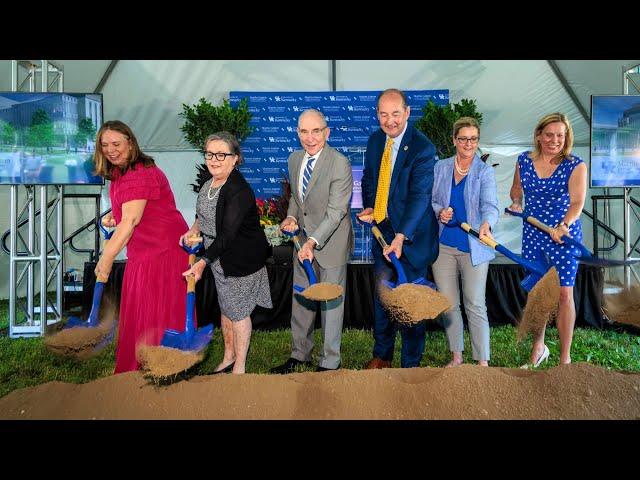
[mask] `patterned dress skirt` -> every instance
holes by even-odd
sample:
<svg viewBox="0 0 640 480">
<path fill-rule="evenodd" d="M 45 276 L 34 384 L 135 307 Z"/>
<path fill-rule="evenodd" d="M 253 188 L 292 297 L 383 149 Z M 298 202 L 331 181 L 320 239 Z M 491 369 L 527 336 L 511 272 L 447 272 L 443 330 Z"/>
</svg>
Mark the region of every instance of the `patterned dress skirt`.
<svg viewBox="0 0 640 480">
<path fill-rule="evenodd" d="M 239 321 L 249 316 L 257 305 L 266 308 L 272 308 L 269 281 L 267 271 L 265 266 L 253 273 L 242 277 L 225 276 L 219 258 L 210 264 L 214 276 L 221 313 L 232 321 Z M 203 235 L 205 248 L 209 247 L 214 241 L 216 234 L 216 211 L 218 195 L 215 188 L 210 189 L 212 179 L 203 185 L 198 196 L 197 205 L 197 212 L 201 231 Z"/>
</svg>

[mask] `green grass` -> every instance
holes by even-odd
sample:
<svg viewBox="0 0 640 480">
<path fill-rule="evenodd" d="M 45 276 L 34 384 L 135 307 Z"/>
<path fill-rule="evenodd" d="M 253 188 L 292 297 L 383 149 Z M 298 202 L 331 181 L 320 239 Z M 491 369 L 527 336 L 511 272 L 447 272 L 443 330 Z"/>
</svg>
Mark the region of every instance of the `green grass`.
<svg viewBox="0 0 640 480">
<path fill-rule="evenodd" d="M 0 397 L 16 389 L 33 386 L 51 381 L 82 383 L 112 374 L 114 366 L 114 345 L 109 346 L 97 356 L 84 362 L 56 356 L 45 349 L 42 338 L 9 339 L 8 334 L 8 301 L 0 301 L 0 368 Z M 575 332 L 572 350 L 572 361 L 578 362 L 582 361 L 610 369 L 634 372 L 640 372 L 640 337 L 627 333 L 578 328 Z M 290 330 L 253 331 L 247 366 L 248 373 L 267 373 L 271 367 L 281 364 L 289 357 L 291 340 Z M 515 368 L 528 361 L 531 344 L 531 339 L 517 344 L 515 328 L 510 325 L 491 328 L 491 366 Z M 361 369 L 364 363 L 370 358 L 373 345 L 372 331 L 347 329 L 343 332 L 342 345 L 342 367 L 350 369 Z M 445 365 L 450 359 L 444 331 L 427 332 L 426 347 L 420 366 L 439 367 Z M 221 332 L 217 329 L 204 361 L 194 369 L 194 375 L 210 375 L 222 357 L 223 347 Z M 558 364 L 559 344 L 557 329 L 548 328 L 546 342 L 551 352 L 550 361 L 542 365 L 543 370 Z M 469 336 L 465 333 L 464 362 L 472 362 Z M 398 334 L 393 366 L 399 368 L 400 338 Z M 314 366 L 306 368 L 299 367 L 299 371 L 313 371 L 318 357 L 314 352 Z M 321 344 L 320 330 L 315 331 L 316 346 Z"/>
</svg>

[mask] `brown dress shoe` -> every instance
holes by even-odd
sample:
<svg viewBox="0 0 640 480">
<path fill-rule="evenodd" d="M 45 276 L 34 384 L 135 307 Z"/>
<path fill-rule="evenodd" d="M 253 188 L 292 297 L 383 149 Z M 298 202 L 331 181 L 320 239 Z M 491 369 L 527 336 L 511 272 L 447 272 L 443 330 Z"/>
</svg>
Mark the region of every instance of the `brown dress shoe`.
<svg viewBox="0 0 640 480">
<path fill-rule="evenodd" d="M 391 368 L 391 361 L 387 361 L 380 359 L 382 358 L 375 357 L 369 361 L 365 366 L 365 369 L 374 369 Z"/>
</svg>

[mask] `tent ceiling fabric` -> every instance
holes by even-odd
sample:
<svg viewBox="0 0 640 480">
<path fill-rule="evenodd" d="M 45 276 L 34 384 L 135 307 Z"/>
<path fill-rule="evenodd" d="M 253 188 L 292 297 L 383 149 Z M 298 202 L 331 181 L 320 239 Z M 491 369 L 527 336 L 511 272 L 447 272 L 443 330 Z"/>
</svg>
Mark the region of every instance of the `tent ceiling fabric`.
<svg viewBox="0 0 640 480">
<path fill-rule="evenodd" d="M 192 148 L 183 138 L 180 129 L 183 117 L 179 117 L 183 103 L 195 104 L 203 97 L 216 104 L 227 98 L 231 90 L 277 91 L 300 90 L 326 90 L 329 79 L 328 62 L 323 60 L 298 62 L 288 61 L 119 61 L 103 91 L 106 119 L 120 119 L 131 125 L 142 144 L 149 149 L 170 150 L 188 149 Z"/>
<path fill-rule="evenodd" d="M 482 132 L 483 143 L 494 145 L 530 145 L 532 127 L 542 115 L 554 111 L 565 111 L 574 124 L 576 144 L 587 145 L 589 141 L 589 127 L 546 60 L 363 60 L 338 60 L 336 64 L 337 90 L 376 90 L 392 86 L 404 89 L 449 89 L 452 103 L 464 98 L 474 98 L 484 116 Z M 103 87 L 105 119 L 120 119 L 130 124 L 144 147 L 150 150 L 188 150 L 192 147 L 185 142 L 180 131 L 182 103 L 195 104 L 202 96 L 217 104 L 232 90 L 277 91 L 330 91 L 331 81 L 330 60 L 120 60 Z M 558 60 L 557 65 L 586 111 L 590 112 L 590 94 L 622 94 L 622 66 L 628 67 L 639 64 L 640 60 L 622 60 L 590 61 Z M 95 90 L 111 60 L 53 60 L 64 67 L 64 87 L 69 92 L 90 92 Z M 10 90 L 11 61 L 0 61 L 0 90 Z M 632 88 L 630 93 L 639 93 Z"/>
</svg>

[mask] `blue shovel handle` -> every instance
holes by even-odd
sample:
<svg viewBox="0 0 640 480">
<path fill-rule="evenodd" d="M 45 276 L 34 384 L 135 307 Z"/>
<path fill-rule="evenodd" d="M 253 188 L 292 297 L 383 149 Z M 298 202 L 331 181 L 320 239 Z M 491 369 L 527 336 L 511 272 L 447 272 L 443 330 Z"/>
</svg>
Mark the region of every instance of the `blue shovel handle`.
<svg viewBox="0 0 640 480">
<path fill-rule="evenodd" d="M 398 278 L 397 284 L 403 284 L 408 282 L 404 269 L 401 263 L 393 251 L 388 256 L 395 268 Z M 371 225 L 371 229 L 372 233 L 380 245 L 384 250 L 388 245 L 377 225 L 376 225 L 374 221 Z"/>
<path fill-rule="evenodd" d="M 403 284 L 408 282 L 404 269 L 401 263 L 398 259 L 394 252 L 392 252 L 388 255 L 396 270 L 398 278 L 397 284 Z"/>
<path fill-rule="evenodd" d="M 459 223 L 454 217 L 449 223 L 455 221 L 457 225 L 469 234 L 475 237 L 483 243 L 501 253 L 516 263 L 520 264 L 527 270 L 535 273 L 541 276 L 545 274 L 548 268 L 540 263 L 527 260 L 516 254 L 494 240 L 486 238 L 481 239 L 478 232 L 471 228 L 471 226 L 465 223 Z"/>
<path fill-rule="evenodd" d="M 102 220 L 98 221 L 98 226 L 103 235 L 105 240 L 109 240 L 112 236 L 116 229 L 108 230 L 102 225 L 101 221 Z"/>
<path fill-rule="evenodd" d="M 304 259 L 302 263 L 309 280 L 310 285 L 316 284 L 317 280 L 311 263 L 308 259 Z M 283 230 L 282 231 L 284 235 L 291 237 L 297 251 L 301 250 L 300 242 L 298 237 L 299 229 L 294 232 L 290 232 Z M 294 286 L 295 289 L 300 292 L 306 290 L 303 288 L 298 286 Z"/>
<path fill-rule="evenodd" d="M 397 282 L 394 284 L 385 280 L 384 283 L 390 288 L 394 288 L 401 284 L 409 283 L 404 268 L 394 252 L 391 252 L 388 256 L 392 263 L 396 271 L 397 277 Z M 357 221 L 362 224 L 366 224 L 371 226 L 371 231 L 378 242 L 383 249 L 388 246 L 387 242 L 379 229 L 375 220 L 371 222 L 366 222 L 357 217 Z M 432 289 L 437 291 L 437 287 L 434 283 L 427 280 L 423 277 L 420 277 L 410 282 L 416 285 L 424 285 Z"/>
<path fill-rule="evenodd" d="M 593 258 L 592 253 L 588 249 L 588 248 L 578 241 L 564 234 L 561 238 L 564 242 L 572 246 L 577 248 L 581 253 L 581 257 L 588 259 Z"/>
<path fill-rule="evenodd" d="M 102 297 L 105 286 L 105 282 L 103 281 L 97 280 L 94 287 L 94 290 L 91 310 L 87 320 L 87 326 L 92 327 L 96 327 L 100 323 L 98 314 L 99 314 L 101 302 Z"/>
<path fill-rule="evenodd" d="M 310 285 L 316 284 L 317 280 L 315 276 L 315 273 L 312 267 L 311 262 L 307 259 L 306 258 L 303 262 L 303 266 L 309 278 L 309 281 Z"/>
<path fill-rule="evenodd" d="M 633 265 L 639 261 L 637 259 L 629 260 L 616 260 L 604 259 L 594 256 L 588 248 L 580 242 L 569 236 L 565 235 L 561 237 L 562 241 L 575 248 L 579 251 L 579 254 L 571 252 L 574 257 L 583 263 L 604 267 L 623 266 Z M 525 214 L 520 212 L 515 212 L 506 208 L 505 213 L 522 218 L 527 222 L 537 228 L 549 234 L 552 227 L 551 227 L 541 222 L 534 217 Z"/>
<path fill-rule="evenodd" d="M 552 230 L 552 227 L 548 226 L 537 219 L 523 212 L 518 212 L 505 208 L 505 213 L 513 216 L 520 217 L 528 223 L 548 233 Z M 592 253 L 581 243 L 567 235 L 563 235 L 561 239 L 570 245 L 575 247 L 580 250 L 581 256 L 588 259 L 593 257 Z"/>
</svg>

